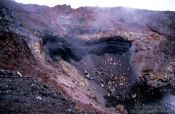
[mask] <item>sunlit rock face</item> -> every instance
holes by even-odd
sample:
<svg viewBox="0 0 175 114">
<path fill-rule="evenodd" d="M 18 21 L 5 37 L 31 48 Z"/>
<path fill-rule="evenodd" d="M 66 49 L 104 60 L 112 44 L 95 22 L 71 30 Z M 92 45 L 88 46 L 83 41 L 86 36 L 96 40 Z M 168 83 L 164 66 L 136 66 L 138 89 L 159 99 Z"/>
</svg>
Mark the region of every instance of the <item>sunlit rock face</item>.
<svg viewBox="0 0 175 114">
<path fill-rule="evenodd" d="M 0 66 L 5 69 L 9 69 L 38 77 L 45 83 L 51 85 L 70 99 L 75 102 L 77 108 L 95 113 L 97 112 L 111 114 L 121 112 L 117 107 L 117 111 L 108 107 L 120 104 L 127 106 L 133 103 L 147 100 L 158 99 L 162 95 L 161 88 L 168 86 L 169 89 L 174 86 L 175 82 L 175 23 L 175 13 L 167 11 L 165 12 L 141 10 L 121 7 L 111 8 L 81 7 L 82 8 L 73 9 L 69 6 L 63 5 L 52 7 L 33 5 L 25 5 L 2 0 L 0 6 L 0 38 L 0 46 L 3 50 L 0 50 L 0 55 L 2 59 L 0 61 Z"/>
</svg>

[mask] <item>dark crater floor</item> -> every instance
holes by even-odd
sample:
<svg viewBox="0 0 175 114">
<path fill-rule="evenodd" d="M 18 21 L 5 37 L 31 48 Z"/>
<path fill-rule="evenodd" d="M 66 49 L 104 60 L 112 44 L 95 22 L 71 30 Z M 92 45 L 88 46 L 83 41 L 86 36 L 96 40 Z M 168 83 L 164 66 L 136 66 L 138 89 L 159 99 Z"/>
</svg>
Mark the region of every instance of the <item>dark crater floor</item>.
<svg viewBox="0 0 175 114">
<path fill-rule="evenodd" d="M 75 104 L 71 101 L 68 99 L 64 98 L 64 96 L 57 92 L 53 89 L 47 85 L 45 85 L 42 81 L 35 78 L 31 78 L 30 76 L 22 76 L 19 72 L 15 72 L 3 70 L 0 70 L 0 113 L 3 114 L 56 114 L 54 113 L 61 114 L 91 114 L 87 112 L 82 112 L 75 109 Z"/>
<path fill-rule="evenodd" d="M 49 35 L 45 35 L 43 38 L 43 42 L 46 55 L 46 58 L 51 60 L 57 62 L 62 59 L 74 65 L 80 72 L 84 77 L 91 81 L 93 81 L 98 84 L 100 88 L 104 88 L 103 89 L 108 92 L 104 96 L 107 102 L 106 106 L 114 106 L 119 103 L 125 103 L 129 101 L 125 99 L 131 99 L 132 97 L 136 98 L 138 96 L 135 94 L 141 94 L 138 92 L 143 92 L 142 89 L 145 89 L 144 86 L 148 86 L 143 84 L 139 85 L 137 84 L 141 81 L 140 80 L 137 75 L 136 75 L 132 66 L 130 62 L 130 59 L 132 54 L 130 50 L 132 43 L 131 41 L 124 40 L 123 38 L 118 36 L 110 38 L 99 39 L 93 40 L 82 40 L 74 38 L 66 37 L 68 38 L 62 38 Z M 137 90 L 138 88 L 138 91 L 131 91 L 133 90 Z"/>
</svg>

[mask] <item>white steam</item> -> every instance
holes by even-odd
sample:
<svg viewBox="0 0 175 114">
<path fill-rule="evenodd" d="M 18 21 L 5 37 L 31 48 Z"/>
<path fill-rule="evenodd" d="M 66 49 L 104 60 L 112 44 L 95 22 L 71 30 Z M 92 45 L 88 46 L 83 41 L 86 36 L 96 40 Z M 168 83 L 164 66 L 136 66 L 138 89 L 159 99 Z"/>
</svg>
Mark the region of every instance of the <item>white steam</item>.
<svg viewBox="0 0 175 114">
<path fill-rule="evenodd" d="M 154 10 L 166 10 L 175 11 L 175 0 L 48 0 L 50 1 L 46 0 L 15 0 L 15 1 L 26 4 L 35 4 L 51 6 L 52 7 L 59 4 L 59 5 L 68 4 L 66 5 L 71 5 L 72 8 L 77 8 L 83 6 L 90 6 L 107 7 L 112 7 L 121 6 L 133 8 L 145 9 Z"/>
</svg>

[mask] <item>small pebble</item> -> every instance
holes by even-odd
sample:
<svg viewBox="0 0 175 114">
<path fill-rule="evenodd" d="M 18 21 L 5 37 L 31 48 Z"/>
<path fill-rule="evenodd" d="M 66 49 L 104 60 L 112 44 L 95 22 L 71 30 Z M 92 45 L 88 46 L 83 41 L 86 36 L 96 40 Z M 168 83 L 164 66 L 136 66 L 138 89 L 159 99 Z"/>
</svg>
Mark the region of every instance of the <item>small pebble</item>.
<svg viewBox="0 0 175 114">
<path fill-rule="evenodd" d="M 17 72 L 17 76 L 18 74 L 21 78 L 22 76 L 22 74 L 18 71 Z"/>
<path fill-rule="evenodd" d="M 42 100 L 42 97 L 41 96 L 37 96 L 36 99 L 41 100 Z"/>
</svg>

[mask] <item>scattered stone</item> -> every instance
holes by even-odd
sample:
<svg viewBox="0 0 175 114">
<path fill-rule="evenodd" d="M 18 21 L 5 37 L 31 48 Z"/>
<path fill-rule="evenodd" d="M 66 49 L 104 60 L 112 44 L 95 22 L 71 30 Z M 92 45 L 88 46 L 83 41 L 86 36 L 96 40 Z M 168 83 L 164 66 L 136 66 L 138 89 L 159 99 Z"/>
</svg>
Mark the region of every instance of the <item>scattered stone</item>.
<svg viewBox="0 0 175 114">
<path fill-rule="evenodd" d="M 135 94 L 132 94 L 132 98 L 136 98 L 137 96 L 136 92 Z"/>
<path fill-rule="evenodd" d="M 125 84 L 122 82 L 120 82 L 119 85 L 122 86 Z"/>
<path fill-rule="evenodd" d="M 104 84 L 101 84 L 101 87 L 104 87 Z"/>
<path fill-rule="evenodd" d="M 18 74 L 21 78 L 22 76 L 22 74 L 18 71 L 17 72 L 17 76 Z"/>
<path fill-rule="evenodd" d="M 37 96 L 36 99 L 41 100 L 42 100 L 42 97 L 41 96 Z"/>
<path fill-rule="evenodd" d="M 86 70 L 85 69 L 84 74 L 88 77 L 90 77 L 90 75 L 88 71 Z"/>
</svg>

